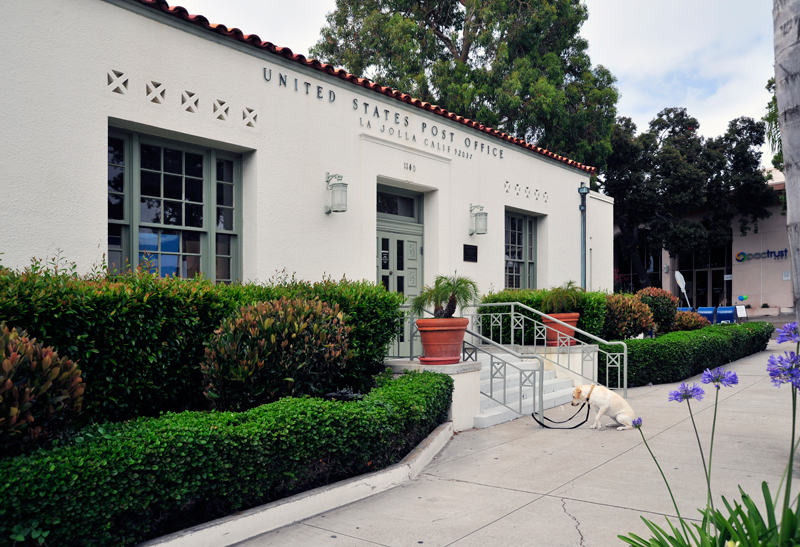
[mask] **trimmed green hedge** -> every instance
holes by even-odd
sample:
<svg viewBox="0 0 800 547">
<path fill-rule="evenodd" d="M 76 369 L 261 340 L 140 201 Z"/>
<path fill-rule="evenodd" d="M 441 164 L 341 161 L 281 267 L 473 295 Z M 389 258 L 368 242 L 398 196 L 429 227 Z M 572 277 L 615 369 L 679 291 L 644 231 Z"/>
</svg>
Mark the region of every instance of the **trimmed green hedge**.
<svg viewBox="0 0 800 547">
<path fill-rule="evenodd" d="M 626 340 L 628 351 L 628 386 L 632 387 L 645 385 L 649 383 L 658 384 L 678 382 L 700 373 L 706 369 L 722 366 L 733 361 L 764 350 L 774 330 L 774 326 L 769 323 L 757 322 L 738 324 L 725 324 L 706 327 L 699 330 L 675 332 L 652 339 L 640 339 Z M 600 353 L 599 378 L 601 382 L 606 382 L 605 355 Z M 609 385 L 617 385 L 616 371 L 612 370 L 609 379 Z M 601 346 L 606 351 L 617 352 L 621 349 L 617 346 Z"/>
<path fill-rule="evenodd" d="M 601 334 L 605 318 L 606 306 L 605 292 L 584 292 L 581 304 L 577 310 L 581 315 L 577 328 L 599 337 Z M 540 310 L 542 300 L 548 289 L 527 290 L 507 289 L 496 293 L 489 293 L 482 298 L 481 303 L 486 304 L 495 303 L 518 302 L 534 309 Z M 510 319 L 504 316 L 501 328 L 495 327 L 491 337 L 494 341 L 502 343 L 510 343 Z M 526 343 L 531 344 L 533 340 L 533 330 L 532 325 L 526 332 Z M 531 318 L 539 319 L 538 315 L 522 310 L 517 311 Z M 483 330 L 484 336 L 490 337 L 490 328 L 488 324 Z M 479 313 L 484 314 L 492 313 L 492 308 L 483 308 Z M 496 308 L 509 313 L 511 308 Z"/>
<path fill-rule="evenodd" d="M 207 520 L 395 463 L 446 419 L 454 385 L 450 376 L 431 373 L 406 374 L 385 384 L 357 402 L 338 402 L 307 398 L 289 398 L 242 413 L 188 412 L 88 428 L 69 445 L 0 461 L 0 545 L 9 545 L 13 525 L 48 530 L 47 544 L 63 546 L 128 546 L 169 532 Z"/>
<path fill-rule="evenodd" d="M 291 280 L 277 284 L 257 285 L 215 285 L 204 279 L 185 280 L 174 278 L 161 279 L 147 274 L 130 274 L 114 278 L 100 276 L 87 279 L 34 267 L 21 272 L 0 268 L 0 321 L 25 330 L 44 344 L 77 362 L 82 370 L 86 388 L 83 422 L 131 419 L 140 416 L 154 416 L 163 411 L 197 410 L 208 408 L 202 393 L 201 363 L 207 339 L 237 307 L 282 296 L 312 298 L 339 305 L 348 318 L 353 357 L 348 363 L 341 386 L 363 391 L 370 380 L 371 367 L 381 364 L 391 342 L 402 327 L 402 295 L 385 291 L 382 286 L 362 281 L 330 280 L 314 283 Z"/>
<path fill-rule="evenodd" d="M 317 298 L 332 305 L 337 304 L 347 317 L 346 325 L 350 327 L 350 349 L 354 352 L 345 369 L 343 387 L 351 387 L 357 391 L 367 391 L 371 375 L 381 371 L 391 342 L 402 332 L 404 313 L 400 308 L 406 299 L 402 294 L 386 291 L 382 285 L 364 281 L 352 281 L 345 278 L 338 281 L 328 279 L 318 282 L 294 281 L 273 285 L 240 285 L 227 288 L 241 293 L 237 298 L 241 305 L 276 299 L 281 297 L 310 299 Z"/>
</svg>

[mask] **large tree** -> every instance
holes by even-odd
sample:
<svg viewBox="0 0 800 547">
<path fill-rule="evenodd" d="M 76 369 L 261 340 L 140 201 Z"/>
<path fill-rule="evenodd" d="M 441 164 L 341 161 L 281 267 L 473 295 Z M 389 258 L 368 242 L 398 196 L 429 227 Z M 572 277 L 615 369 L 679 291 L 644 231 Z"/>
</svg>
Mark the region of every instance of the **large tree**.
<svg viewBox="0 0 800 547">
<path fill-rule="evenodd" d="M 608 161 L 600 182 L 604 192 L 615 198 L 614 218 L 620 233 L 623 251 L 631 260 L 641 286 L 651 286 L 652 281 L 637 249 L 640 241 L 639 232 L 645 229 L 649 245 L 666 249 L 673 256 L 679 253 L 704 252 L 727 243 L 732 238 L 732 229 L 738 217 L 738 231 L 742 236 L 751 230 L 758 231 L 758 221 L 771 215 L 767 208 L 776 199 L 760 168 L 760 146 L 764 143 L 765 131 L 763 122 L 744 117 L 731 121 L 725 134 L 717 138 L 705 139 L 696 132 L 700 124 L 682 108 L 669 108 L 662 111 L 650 123 L 648 131 L 636 136 L 636 125 L 628 118 L 618 118 L 612 138 L 613 152 Z"/>
<path fill-rule="evenodd" d="M 773 6 L 775 65 L 775 85 L 786 185 L 787 215 L 787 225 L 792 263 L 795 314 L 800 313 L 800 160 L 800 82 L 800 0 L 775 0 Z"/>
<path fill-rule="evenodd" d="M 783 156 L 781 135 L 780 131 L 779 116 L 775 86 L 775 77 L 769 79 L 766 88 L 771 95 L 770 101 L 767 104 L 765 116 L 762 119 L 766 126 L 766 132 L 767 140 L 774 155 L 772 159 L 772 164 L 774 168 L 782 172 L 784 170 L 783 163 Z"/>
<path fill-rule="evenodd" d="M 336 9 L 328 15 L 321 39 L 310 53 L 322 60 L 440 106 L 448 110 L 529 141 L 588 165 L 603 166 L 611 151 L 610 138 L 616 114 L 617 91 L 614 77 L 602 66 L 592 67 L 587 51 L 588 44 L 578 33 L 588 16 L 586 7 L 578 0 L 337 0 Z"/>
</svg>

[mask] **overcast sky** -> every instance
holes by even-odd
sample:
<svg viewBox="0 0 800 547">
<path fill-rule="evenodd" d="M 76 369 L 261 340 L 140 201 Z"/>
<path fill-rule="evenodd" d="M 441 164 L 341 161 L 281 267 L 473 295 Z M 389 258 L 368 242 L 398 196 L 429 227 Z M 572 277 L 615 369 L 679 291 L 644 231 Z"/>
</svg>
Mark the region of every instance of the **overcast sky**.
<svg viewBox="0 0 800 547">
<path fill-rule="evenodd" d="M 762 118 L 769 95 L 764 88 L 773 71 L 772 0 L 586 0 L 590 15 L 581 33 L 589 41 L 592 63 L 605 65 L 616 76 L 621 97 L 618 106 L 618 114 L 632 118 L 641 132 L 658 112 L 667 107 L 685 107 L 700 123 L 699 132 L 708 138 L 723 134 L 729 121 L 740 116 Z M 325 15 L 335 7 L 335 0 L 181 0 L 170 5 L 183 5 L 190 13 L 205 15 L 211 22 L 239 28 L 247 34 L 257 34 L 263 39 L 305 55 L 318 38 L 320 29 L 325 23 Z M 765 145 L 763 164 L 768 165 L 771 155 Z"/>
</svg>

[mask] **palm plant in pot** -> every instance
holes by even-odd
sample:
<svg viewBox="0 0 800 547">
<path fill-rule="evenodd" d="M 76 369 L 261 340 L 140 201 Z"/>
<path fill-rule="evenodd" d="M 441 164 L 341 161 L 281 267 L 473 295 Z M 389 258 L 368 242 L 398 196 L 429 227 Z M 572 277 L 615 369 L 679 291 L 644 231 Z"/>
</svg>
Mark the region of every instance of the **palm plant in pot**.
<svg viewBox="0 0 800 547">
<path fill-rule="evenodd" d="M 546 290 L 540 306 L 543 313 L 553 318 L 568 324 L 571 328 L 546 318 L 541 319 L 546 326 L 547 346 L 558 346 L 558 332 L 571 337 L 575 334 L 574 328 L 581 317 L 578 310 L 583 302 L 584 290 L 576 285 L 572 280 L 559 287 L 556 287 Z M 570 338 L 569 345 L 575 345 L 575 340 Z"/>
<path fill-rule="evenodd" d="M 422 364 L 455 364 L 461 360 L 461 350 L 468 319 L 453 316 L 458 308 L 464 309 L 478 299 L 478 286 L 472 279 L 455 274 L 451 276 L 438 275 L 433 286 L 424 286 L 421 293 L 412 299 L 410 306 L 413 313 L 420 318 L 416 322 L 423 347 L 424 356 L 419 358 Z M 434 318 L 422 318 L 427 307 L 432 305 Z"/>
</svg>

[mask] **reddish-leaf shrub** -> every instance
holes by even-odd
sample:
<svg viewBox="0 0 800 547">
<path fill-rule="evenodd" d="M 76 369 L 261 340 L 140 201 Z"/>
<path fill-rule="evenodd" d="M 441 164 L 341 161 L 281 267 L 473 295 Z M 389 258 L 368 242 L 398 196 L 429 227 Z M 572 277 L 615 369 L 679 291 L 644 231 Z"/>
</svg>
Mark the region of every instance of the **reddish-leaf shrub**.
<svg viewBox="0 0 800 547">
<path fill-rule="evenodd" d="M 608 340 L 617 340 L 631 338 L 650 331 L 654 326 L 653 316 L 648 306 L 637 298 L 629 294 L 611 294 L 606 296 L 606 311 L 602 337 Z"/>
<path fill-rule="evenodd" d="M 203 373 L 205 393 L 217 410 L 244 411 L 288 396 L 307 395 L 318 396 L 335 389 L 345 369 L 345 362 L 353 353 L 348 349 L 350 329 L 345 323 L 345 317 L 336 303 L 332 308 L 325 302 L 298 298 L 289 300 L 285 298 L 243 307 L 223 322 L 208 344 L 201 369 Z"/>
<path fill-rule="evenodd" d="M 681 312 L 677 312 L 672 330 L 675 331 L 688 331 L 700 329 L 711 324 L 709 320 L 695 312 L 683 311 Z"/>
<path fill-rule="evenodd" d="M 25 446 L 45 439 L 63 429 L 71 416 L 81 412 L 84 388 L 79 367 L 69 359 L 61 357 L 50 347 L 45 347 L 34 338 L 29 338 L 24 330 L 9 329 L 4 322 L 0 322 L 0 453 L 7 455 L 20 452 Z"/>
<path fill-rule="evenodd" d="M 654 287 L 647 287 L 637 292 L 636 297 L 647 305 L 650 309 L 653 315 L 654 320 L 658 325 L 661 332 L 669 332 L 672 328 L 679 303 L 679 299 L 674 295 L 666 290 Z"/>
</svg>

